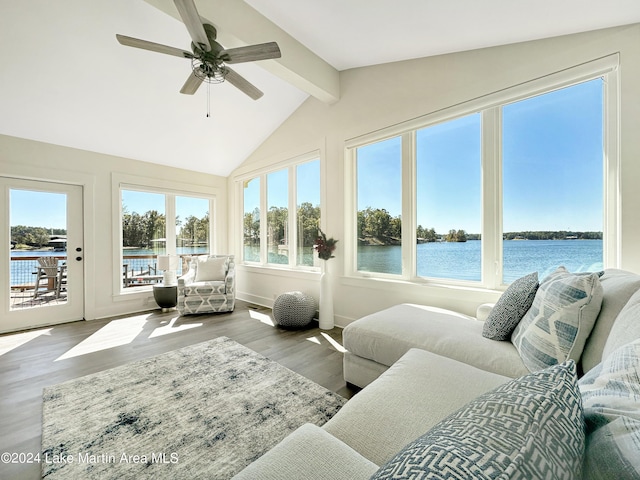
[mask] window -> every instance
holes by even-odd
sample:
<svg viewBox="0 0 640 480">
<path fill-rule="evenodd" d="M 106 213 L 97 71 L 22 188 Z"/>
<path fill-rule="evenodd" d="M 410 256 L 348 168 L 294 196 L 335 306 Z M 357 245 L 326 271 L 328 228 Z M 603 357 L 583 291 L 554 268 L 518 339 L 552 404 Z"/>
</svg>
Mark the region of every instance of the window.
<svg viewBox="0 0 640 480">
<path fill-rule="evenodd" d="M 267 202 L 268 206 L 267 215 L 267 235 L 268 263 L 288 265 L 289 261 L 288 201 L 289 197 L 288 190 L 288 170 L 284 169 L 267 175 L 267 192 L 268 198 Z"/>
<path fill-rule="evenodd" d="M 260 178 L 255 178 L 248 181 L 244 182 L 244 206 L 243 229 L 243 260 L 251 262 L 260 262 Z"/>
<path fill-rule="evenodd" d="M 595 271 L 616 265 L 618 163 L 616 145 L 617 56 L 612 56 L 463 104 L 347 142 L 353 185 L 352 232 L 347 240 L 353 253 L 351 273 L 360 276 L 390 276 L 410 280 L 435 279 L 479 284 L 493 288 L 537 270 L 541 278 L 561 264 L 571 271 Z"/>
<path fill-rule="evenodd" d="M 176 208 L 175 223 L 176 227 L 175 248 L 176 254 L 181 255 L 206 254 L 210 252 L 210 220 L 209 216 L 210 204 L 209 199 L 183 196 L 175 196 Z"/>
<path fill-rule="evenodd" d="M 238 184 L 242 185 L 243 211 L 243 258 L 244 262 L 291 267 L 314 267 L 314 258 L 313 245 L 317 237 L 320 218 L 320 161 L 314 156 L 304 156 L 284 168 L 267 172 L 249 179 L 238 180 Z"/>
<path fill-rule="evenodd" d="M 121 289 L 128 290 L 138 287 L 145 287 L 162 281 L 162 272 L 157 265 L 157 256 L 168 254 L 182 257 L 197 254 L 208 254 L 211 250 L 211 230 L 210 215 L 214 202 L 213 198 L 192 197 L 185 195 L 177 195 L 132 188 L 120 188 L 121 201 L 121 223 L 122 239 L 121 250 L 122 270 Z M 177 262 L 177 275 L 182 274 L 182 262 Z"/>
<path fill-rule="evenodd" d="M 430 277 L 481 281 L 481 116 L 477 113 L 418 130 L 416 135 L 417 217 L 417 276 Z"/>
<path fill-rule="evenodd" d="M 558 265 L 564 265 L 571 271 L 595 271 L 603 268 L 602 232 L 603 224 L 603 79 L 598 79 L 505 105 L 502 112 L 503 192 L 503 283 L 508 283 L 535 270 L 543 277 Z"/>
<path fill-rule="evenodd" d="M 303 163 L 296 166 L 296 195 L 297 199 L 296 204 L 296 244 L 297 248 L 296 265 L 310 267 L 314 265 L 314 253 L 313 246 L 318 234 L 318 227 L 320 220 L 320 162 L 318 160 Z"/>
<path fill-rule="evenodd" d="M 398 274 L 402 272 L 401 247 L 401 198 L 402 194 L 401 173 L 401 137 L 397 137 L 358 148 L 356 153 L 357 169 L 357 266 L 359 271 Z"/>
</svg>

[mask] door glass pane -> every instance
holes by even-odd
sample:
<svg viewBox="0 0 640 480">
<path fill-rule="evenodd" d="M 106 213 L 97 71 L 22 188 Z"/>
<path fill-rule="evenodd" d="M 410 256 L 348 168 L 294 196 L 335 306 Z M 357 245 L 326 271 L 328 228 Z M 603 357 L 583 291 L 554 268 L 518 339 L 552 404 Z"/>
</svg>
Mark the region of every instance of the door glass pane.
<svg viewBox="0 0 640 480">
<path fill-rule="evenodd" d="M 209 254 L 209 238 L 210 226 L 209 199 L 180 196 L 176 196 L 176 254 L 181 257 L 194 255 Z M 180 275 L 187 273 L 182 270 L 182 262 L 178 262 L 178 269 L 177 274 Z"/>
<path fill-rule="evenodd" d="M 66 264 L 67 260 L 67 195 L 63 193 L 44 192 L 10 188 L 10 229 L 11 233 L 10 266 L 10 310 L 29 307 L 50 306 L 64 304 L 67 300 Z"/>
<path fill-rule="evenodd" d="M 425 128 L 417 131 L 416 139 L 417 171 L 417 272 L 418 276 L 477 281 L 481 280 L 481 115 L 474 114 Z"/>
<path fill-rule="evenodd" d="M 243 201 L 244 205 L 243 230 L 243 257 L 245 261 L 256 262 L 260 262 L 260 178 L 254 178 L 244 183 Z"/>
<path fill-rule="evenodd" d="M 357 270 L 362 271 L 395 274 L 402 274 L 401 239 L 401 137 L 397 137 L 357 148 Z"/>
<path fill-rule="evenodd" d="M 288 170 L 284 169 L 267 175 L 267 235 L 268 263 L 277 264 L 289 264 L 288 204 Z"/>
<path fill-rule="evenodd" d="M 157 269 L 157 255 L 166 255 L 166 237 L 165 196 L 161 194 L 122 189 L 121 193 L 122 197 L 122 242 L 123 288 L 147 285 L 160 282 L 162 278 L 162 272 Z"/>
<path fill-rule="evenodd" d="M 296 167 L 297 186 L 296 185 L 297 195 L 297 257 L 296 264 L 300 266 L 314 266 L 313 246 L 318 234 L 318 230 L 320 219 L 320 161 L 317 160 L 301 164 Z"/>
<path fill-rule="evenodd" d="M 509 283 L 526 274 L 537 271 L 541 279 L 560 265 L 573 272 L 596 271 L 603 269 L 603 79 L 590 81 L 507 105 L 503 110 L 503 283 Z"/>
</svg>

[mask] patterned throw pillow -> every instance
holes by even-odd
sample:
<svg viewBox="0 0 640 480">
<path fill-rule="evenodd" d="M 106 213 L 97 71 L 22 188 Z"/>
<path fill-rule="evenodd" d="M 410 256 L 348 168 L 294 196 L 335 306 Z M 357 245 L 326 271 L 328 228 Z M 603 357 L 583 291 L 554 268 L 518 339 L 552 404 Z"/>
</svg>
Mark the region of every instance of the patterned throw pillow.
<svg viewBox="0 0 640 480">
<path fill-rule="evenodd" d="M 623 479 L 640 479 L 640 339 L 619 348 L 613 352 L 601 363 L 588 372 L 578 383 L 583 398 L 585 419 L 588 431 L 585 465 L 585 480 Z"/>
<path fill-rule="evenodd" d="M 584 430 L 581 401 L 577 383 L 575 362 L 569 361 L 509 382 L 477 398 L 435 426 L 428 432 L 409 444 L 378 470 L 371 479 L 538 479 L 547 478 L 571 480 L 581 478 L 584 444 Z"/>
<path fill-rule="evenodd" d="M 531 372 L 571 359 L 577 362 L 581 356 L 586 340 L 594 326 L 602 304 L 603 292 L 598 273 L 582 274 L 571 274 L 563 267 L 559 267 L 556 271 L 543 280 L 537 291 L 532 305 L 514 331 L 511 338 L 525 365 Z"/>
<path fill-rule="evenodd" d="M 487 318 L 483 327 L 482 335 L 487 338 L 500 341 L 509 340 L 514 330 L 532 304 L 539 285 L 538 280 L 538 273 L 534 272 L 516 280 L 508 287 L 498 300 Z"/>
</svg>

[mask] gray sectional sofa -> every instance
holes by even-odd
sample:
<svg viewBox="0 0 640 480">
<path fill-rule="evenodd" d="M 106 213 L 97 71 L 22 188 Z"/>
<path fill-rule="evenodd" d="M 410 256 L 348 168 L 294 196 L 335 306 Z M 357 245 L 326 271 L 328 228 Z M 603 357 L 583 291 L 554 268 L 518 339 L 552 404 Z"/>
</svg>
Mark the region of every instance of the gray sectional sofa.
<svg viewBox="0 0 640 480">
<path fill-rule="evenodd" d="M 344 329 L 345 380 L 363 387 L 325 426 L 304 425 L 238 475 L 238 479 L 493 478 L 640 478 L 640 275 L 618 270 L 606 270 L 603 275 L 572 276 L 564 271 L 541 282 L 514 334 L 520 343 L 484 338 L 486 321 L 445 310 L 418 305 L 399 305 L 360 319 Z M 523 329 L 533 324 L 542 338 L 544 352 L 547 333 L 558 334 L 562 357 L 546 368 L 530 371 L 531 355 L 539 360 L 542 354 L 522 341 Z M 582 338 L 583 348 L 562 345 L 570 328 L 568 316 L 575 316 L 574 337 Z M 512 305 L 504 302 L 489 313 L 506 317 Z M 553 295 L 570 305 L 568 314 L 553 305 Z M 556 282 L 577 282 L 559 293 Z"/>
</svg>

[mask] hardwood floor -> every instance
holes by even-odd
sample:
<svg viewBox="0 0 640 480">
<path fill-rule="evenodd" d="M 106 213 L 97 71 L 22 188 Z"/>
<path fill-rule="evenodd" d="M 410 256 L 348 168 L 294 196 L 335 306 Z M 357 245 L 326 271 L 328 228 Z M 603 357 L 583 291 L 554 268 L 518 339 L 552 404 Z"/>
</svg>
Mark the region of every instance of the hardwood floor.
<svg viewBox="0 0 640 480">
<path fill-rule="evenodd" d="M 330 330 L 320 330 L 315 322 L 309 330 L 284 330 L 273 326 L 270 309 L 253 306 L 239 300 L 233 313 L 178 317 L 177 311 L 162 313 L 158 310 L 141 314 L 96 321 L 84 321 L 8 335 L 0 336 L 0 453 L 37 454 L 41 447 L 41 427 L 42 391 L 44 387 L 222 336 L 226 336 L 297 372 L 348 399 L 357 391 L 345 384 L 342 374 L 342 330 L 337 328 Z M 6 463 L 2 461 L 0 465 L 0 479 L 40 479 L 40 465 L 36 463 Z"/>
</svg>

